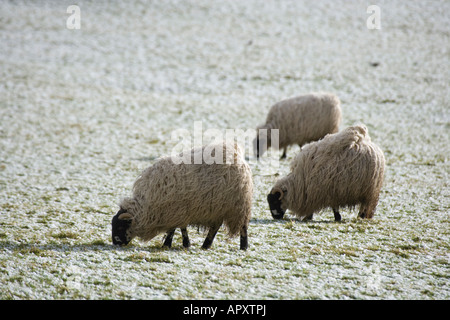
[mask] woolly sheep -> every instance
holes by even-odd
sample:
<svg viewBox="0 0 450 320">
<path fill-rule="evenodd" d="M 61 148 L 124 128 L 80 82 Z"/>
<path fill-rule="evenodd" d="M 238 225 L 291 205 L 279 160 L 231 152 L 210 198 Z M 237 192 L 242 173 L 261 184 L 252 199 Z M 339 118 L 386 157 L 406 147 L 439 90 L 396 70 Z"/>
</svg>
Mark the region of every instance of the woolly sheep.
<svg viewBox="0 0 450 320">
<path fill-rule="evenodd" d="M 336 221 L 340 221 L 339 207 L 347 206 L 353 207 L 360 203 L 359 218 L 372 218 L 377 205 L 384 177 L 385 158 L 381 149 L 371 142 L 367 128 L 361 125 L 346 128 L 339 133 L 326 135 L 322 140 L 305 145 L 291 163 L 290 173 L 276 182 L 267 198 L 273 218 L 281 220 L 287 208 L 300 218 L 312 219 L 313 213 L 327 207 L 332 207 Z"/>
<path fill-rule="evenodd" d="M 188 158 L 195 159 L 199 155 L 204 157 L 200 164 L 179 163 L 171 157 L 161 158 L 152 166 L 143 171 L 133 185 L 133 197 L 123 199 L 120 205 L 120 209 L 112 220 L 112 239 L 114 244 L 127 245 L 134 237 L 138 237 L 147 242 L 162 232 L 168 232 L 164 245 L 170 247 L 175 229 L 180 228 L 183 234 L 183 246 L 187 248 L 190 244 L 186 229 L 188 225 L 194 225 L 209 228 L 208 234 L 201 248 L 208 249 L 211 245 L 220 226 L 224 223 L 231 238 L 240 233 L 240 249 L 246 250 L 248 246 L 247 230 L 251 214 L 251 207 L 253 192 L 253 186 L 251 169 L 244 159 L 242 151 L 237 144 L 224 144 L 218 145 L 210 145 L 192 149 L 187 153 Z M 214 163 L 208 162 L 205 155 L 216 156 L 219 160 Z"/>
<path fill-rule="evenodd" d="M 287 99 L 274 104 L 270 109 L 265 123 L 257 127 L 257 136 L 253 142 L 254 151 L 257 157 L 262 156 L 266 149 L 271 147 L 272 143 L 271 138 L 271 129 L 279 129 L 279 140 L 278 147 L 284 149 L 281 159 L 286 158 L 286 152 L 289 145 L 297 144 L 301 147 L 305 144 L 323 138 L 326 134 L 338 132 L 341 119 L 341 111 L 339 98 L 333 94 L 327 93 L 312 93 Z"/>
</svg>

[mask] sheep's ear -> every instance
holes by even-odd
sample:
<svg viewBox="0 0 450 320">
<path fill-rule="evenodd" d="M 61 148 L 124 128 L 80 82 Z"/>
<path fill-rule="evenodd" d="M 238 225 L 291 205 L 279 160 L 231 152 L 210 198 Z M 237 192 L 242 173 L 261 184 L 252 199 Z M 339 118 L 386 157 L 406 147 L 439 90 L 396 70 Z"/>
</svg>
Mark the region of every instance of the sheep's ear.
<svg viewBox="0 0 450 320">
<path fill-rule="evenodd" d="M 131 220 L 133 218 L 131 214 L 126 212 L 123 213 L 118 216 L 119 221 L 120 220 Z"/>
</svg>

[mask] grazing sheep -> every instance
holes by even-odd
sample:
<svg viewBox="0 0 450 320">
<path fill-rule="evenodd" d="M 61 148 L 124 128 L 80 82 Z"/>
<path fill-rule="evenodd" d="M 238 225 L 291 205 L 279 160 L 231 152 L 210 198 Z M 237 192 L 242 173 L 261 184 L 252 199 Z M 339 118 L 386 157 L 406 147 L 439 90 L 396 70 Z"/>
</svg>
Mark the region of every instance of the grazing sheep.
<svg viewBox="0 0 450 320">
<path fill-rule="evenodd" d="M 288 145 L 298 144 L 300 147 L 307 143 L 321 139 L 327 134 L 338 132 L 341 119 L 341 114 L 340 101 L 338 97 L 332 94 L 326 93 L 312 93 L 284 100 L 277 103 L 271 107 L 267 116 L 265 124 L 261 125 L 257 127 L 257 136 L 253 142 L 254 151 L 257 157 L 262 156 L 266 149 L 271 147 L 272 143 L 271 138 L 271 129 L 279 129 L 279 138 L 278 147 L 284 149 L 282 159 L 286 158 L 286 153 Z"/>
<path fill-rule="evenodd" d="M 247 230 L 251 214 L 251 207 L 253 192 L 253 186 L 251 169 L 244 159 L 242 151 L 237 144 L 225 144 L 210 145 L 192 149 L 187 153 L 192 159 L 199 154 L 203 155 L 202 163 L 198 164 L 174 163 L 174 158 L 170 157 L 162 158 L 152 166 L 144 170 L 133 186 L 133 197 L 123 199 L 120 205 L 120 209 L 112 220 L 112 239 L 114 244 L 126 245 L 135 237 L 139 237 L 144 241 L 148 241 L 160 233 L 167 232 L 166 239 L 164 245 L 170 247 L 175 229 L 180 228 L 183 234 L 183 244 L 186 248 L 190 245 L 186 229 L 188 225 L 195 225 L 209 228 L 209 232 L 203 244 L 202 248 L 206 249 L 210 247 L 219 228 L 225 223 L 230 238 L 240 233 L 240 249 L 244 250 L 248 247 Z M 219 160 L 212 164 L 208 164 L 205 154 L 208 153 Z"/>
<path fill-rule="evenodd" d="M 353 207 L 360 203 L 359 218 L 372 218 L 378 202 L 380 190 L 383 182 L 385 161 L 383 153 L 379 147 L 372 143 L 365 126 L 360 125 L 347 128 L 339 133 L 326 135 L 322 140 L 305 145 L 300 152 L 291 163 L 291 173 L 277 181 L 268 196 L 268 202 L 273 218 L 281 220 L 287 208 L 300 218 L 312 219 L 313 213 L 329 206 L 333 209 L 336 221 L 340 221 L 339 207 L 349 206 Z"/>
</svg>

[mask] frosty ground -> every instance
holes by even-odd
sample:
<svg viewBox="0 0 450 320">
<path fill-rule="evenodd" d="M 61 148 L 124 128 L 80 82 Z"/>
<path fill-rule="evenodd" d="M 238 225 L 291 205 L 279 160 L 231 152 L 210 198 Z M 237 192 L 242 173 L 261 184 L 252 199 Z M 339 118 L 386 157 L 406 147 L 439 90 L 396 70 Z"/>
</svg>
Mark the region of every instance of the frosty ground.
<svg viewBox="0 0 450 320">
<path fill-rule="evenodd" d="M 448 82 L 450 78 L 449 49 L 450 1 L 376 1 L 381 11 L 381 30 L 367 28 L 367 7 L 372 3 L 361 1 L 178 1 L 132 2 L 80 1 L 81 29 L 66 28 L 68 1 L 28 1 L 0 2 L 0 12 L 0 299 L 450 299 L 449 182 L 450 112 Z M 283 221 L 272 220 L 265 197 L 276 179 L 289 171 L 289 163 L 300 148 L 290 147 L 287 159 L 277 166 L 251 161 L 255 187 L 248 251 L 239 251 L 239 239 L 227 239 L 221 229 L 210 251 L 200 250 L 204 232 L 190 228 L 192 248 L 184 250 L 177 232 L 172 250 L 161 249 L 163 234 L 145 244 L 135 240 L 124 248 L 112 247 L 110 222 L 122 197 L 130 195 L 132 183 L 141 171 L 163 155 L 169 154 L 178 141 L 171 141 L 171 132 L 180 128 L 192 130 L 194 121 L 202 121 L 204 129 L 250 129 L 263 122 L 268 108 L 278 100 L 312 91 L 330 91 L 341 97 L 343 113 L 342 128 L 361 122 L 367 125 L 373 141 L 383 149 L 387 161 L 386 178 L 375 217 L 369 221 L 356 218 L 356 211 L 343 210 L 341 223 L 334 222 L 331 210 L 325 210 L 308 223 L 287 215 Z"/>
</svg>

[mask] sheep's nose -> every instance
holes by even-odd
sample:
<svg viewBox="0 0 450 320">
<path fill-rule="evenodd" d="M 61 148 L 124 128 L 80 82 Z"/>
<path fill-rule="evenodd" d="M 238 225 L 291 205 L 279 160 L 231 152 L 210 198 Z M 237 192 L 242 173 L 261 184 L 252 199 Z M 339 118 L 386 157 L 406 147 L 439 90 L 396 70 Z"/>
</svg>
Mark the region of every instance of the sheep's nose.
<svg viewBox="0 0 450 320">
<path fill-rule="evenodd" d="M 274 219 L 282 219 L 284 214 L 283 213 L 279 213 L 278 211 L 274 209 L 275 210 L 271 210 L 271 213 Z"/>
<path fill-rule="evenodd" d="M 114 246 L 115 245 L 123 245 L 123 242 L 121 241 L 119 236 L 113 236 L 112 238 Z"/>
</svg>

